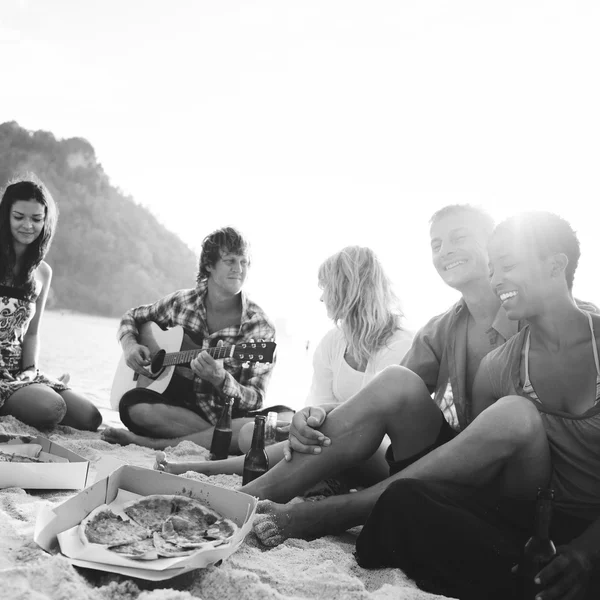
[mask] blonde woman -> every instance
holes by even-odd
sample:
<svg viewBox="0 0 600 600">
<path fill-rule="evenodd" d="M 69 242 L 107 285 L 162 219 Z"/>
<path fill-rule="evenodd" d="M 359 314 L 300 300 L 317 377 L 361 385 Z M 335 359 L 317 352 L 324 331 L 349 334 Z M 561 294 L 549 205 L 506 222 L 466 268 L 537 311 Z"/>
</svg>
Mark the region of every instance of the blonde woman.
<svg viewBox="0 0 600 600">
<path fill-rule="evenodd" d="M 398 364 L 411 346 L 413 335 L 403 326 L 403 316 L 398 299 L 392 289 L 391 283 L 375 253 L 369 247 L 349 246 L 331 256 L 320 266 L 318 274 L 319 287 L 323 290 L 321 299 L 335 327 L 326 334 L 315 350 L 313 361 L 313 378 L 306 405 L 340 405 L 359 391 L 380 371 L 389 365 Z M 167 461 L 164 453 L 158 453 L 155 469 L 177 474 L 192 470 L 210 475 L 219 473 L 242 474 L 243 456 L 213 462 L 173 463 Z M 361 483 L 388 476 L 388 468 L 383 456 L 373 456 L 361 469 Z M 288 440 L 266 448 L 271 466 L 283 458 L 289 461 L 293 455 Z M 243 451 L 249 447 L 252 428 L 251 424 L 240 433 L 240 446 Z M 319 452 L 321 447 L 316 447 L 313 451 Z"/>
</svg>

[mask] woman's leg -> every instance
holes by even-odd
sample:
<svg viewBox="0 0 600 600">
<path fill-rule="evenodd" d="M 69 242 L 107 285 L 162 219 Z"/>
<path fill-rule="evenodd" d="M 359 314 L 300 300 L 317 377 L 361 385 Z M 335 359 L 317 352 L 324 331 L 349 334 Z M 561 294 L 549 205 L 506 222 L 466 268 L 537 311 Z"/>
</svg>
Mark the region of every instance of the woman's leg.
<svg viewBox="0 0 600 600">
<path fill-rule="evenodd" d="M 163 471 L 174 474 L 180 474 L 190 471 L 195 471 L 209 476 L 220 474 L 229 474 L 242 475 L 245 456 L 238 456 L 232 457 L 222 460 L 211 461 L 175 462 L 168 461 L 164 452 L 158 452 L 154 468 Z M 266 452 L 269 459 L 270 468 L 284 459 L 283 448 L 284 443 L 280 442 L 266 447 Z"/>
<path fill-rule="evenodd" d="M 466 600 L 505 600 L 514 597 L 514 579 L 510 570 L 517 562 L 533 523 L 533 501 L 524 502 L 508 498 L 502 498 L 490 491 L 448 483 L 408 479 L 403 479 L 394 482 L 384 491 L 367 520 L 357 540 L 355 554 L 358 564 L 364 568 L 392 567 L 401 569 L 423 589 L 441 594 Z"/>
<path fill-rule="evenodd" d="M 71 390 L 66 390 L 59 393 L 66 405 L 67 409 L 66 414 L 60 424 L 73 427 L 82 430 L 96 431 L 102 422 L 102 418 L 101 414 L 94 404 L 87 398 Z"/>
<path fill-rule="evenodd" d="M 31 384 L 17 390 L 6 400 L 2 408 L 1 415 L 11 415 L 23 422 L 32 426 L 43 429 L 53 427 L 63 420 L 67 412 L 66 402 L 61 396 L 49 387 L 43 384 Z"/>
</svg>

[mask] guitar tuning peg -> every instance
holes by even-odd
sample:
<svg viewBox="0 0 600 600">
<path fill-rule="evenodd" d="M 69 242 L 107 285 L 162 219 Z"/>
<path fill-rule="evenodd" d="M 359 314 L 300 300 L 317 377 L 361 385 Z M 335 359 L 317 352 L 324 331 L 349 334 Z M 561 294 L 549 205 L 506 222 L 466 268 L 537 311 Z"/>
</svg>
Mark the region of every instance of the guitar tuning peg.
<svg viewBox="0 0 600 600">
<path fill-rule="evenodd" d="M 242 368 L 249 368 L 250 366 L 250 365 L 249 361 L 244 361 L 246 362 L 242 363 Z"/>
<path fill-rule="evenodd" d="M 250 343 L 254 343 L 255 340 L 252 338 L 249 340 Z"/>
</svg>

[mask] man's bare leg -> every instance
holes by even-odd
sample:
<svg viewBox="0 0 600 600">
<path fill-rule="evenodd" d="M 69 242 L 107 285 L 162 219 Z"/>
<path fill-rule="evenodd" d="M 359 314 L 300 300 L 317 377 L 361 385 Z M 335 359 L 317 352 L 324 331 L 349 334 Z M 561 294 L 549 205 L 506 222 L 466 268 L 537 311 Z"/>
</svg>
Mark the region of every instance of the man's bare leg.
<svg viewBox="0 0 600 600">
<path fill-rule="evenodd" d="M 547 484 L 550 474 L 550 460 L 547 439 L 538 411 L 528 400 L 518 397 L 508 397 L 498 401 L 479 415 L 467 429 L 454 439 L 428 454 L 402 471 L 374 486 L 352 494 L 328 498 L 319 502 L 279 505 L 272 502 L 261 503 L 260 510 L 264 515 L 255 521 L 255 531 L 265 545 L 276 545 L 288 537 L 311 537 L 339 532 L 356 525 L 363 524 L 381 494 L 392 481 L 405 478 L 445 481 L 470 485 L 482 486 L 496 480 L 504 494 L 522 498 L 534 498 L 538 486 Z M 310 457 L 317 461 L 327 453 Z M 293 463 L 285 465 L 281 466 L 294 469 Z M 332 450 L 336 440 L 332 438 Z"/>
<path fill-rule="evenodd" d="M 321 480 L 334 475 L 370 458 L 376 451 L 387 433 L 391 441 L 395 459 L 400 460 L 412 456 L 433 444 L 438 436 L 443 420 L 441 412 L 432 400 L 426 387 L 421 379 L 411 371 L 399 366 L 393 366 L 385 369 L 351 399 L 337 407 L 328 416 L 320 430 L 332 440 L 331 445 L 323 448 L 319 454 L 306 454 L 294 453 L 291 463 L 281 463 L 260 478 L 243 487 L 242 491 L 260 498 L 283 502 L 287 502 Z"/>
<path fill-rule="evenodd" d="M 102 433 L 102 439 L 111 443 L 117 443 L 123 445 L 134 444 L 159 450 L 163 450 L 170 446 L 175 446 L 183 441 L 188 440 L 206 448 L 210 448 L 214 427 L 195 413 L 185 408 L 157 403 L 140 403 L 130 407 L 129 412 L 131 419 L 146 430 L 152 433 L 152 436 L 142 436 L 122 428 L 106 428 Z M 238 438 L 240 429 L 247 423 L 252 422 L 249 418 L 232 419 L 232 441 L 230 445 L 230 454 L 239 453 Z"/>
</svg>

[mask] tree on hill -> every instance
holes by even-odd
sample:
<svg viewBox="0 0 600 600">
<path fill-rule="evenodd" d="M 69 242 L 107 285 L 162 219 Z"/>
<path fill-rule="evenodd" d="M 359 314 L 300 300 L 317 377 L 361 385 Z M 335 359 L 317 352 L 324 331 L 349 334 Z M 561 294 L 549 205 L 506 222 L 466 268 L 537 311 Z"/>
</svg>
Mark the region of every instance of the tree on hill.
<svg viewBox="0 0 600 600">
<path fill-rule="evenodd" d="M 139 205 L 111 184 L 101 165 L 97 161 L 92 144 L 81 138 L 58 140 L 50 132 L 25 130 L 14 122 L 0 124 L 0 184 L 3 188 L 10 179 L 23 173 L 32 172 L 44 182 L 57 202 L 59 213 L 57 232 L 46 260 L 52 267 L 54 273 L 49 306 L 108 316 L 119 316 L 130 307 L 153 301 L 177 289 L 194 286 L 197 262 L 194 252 L 175 235 L 158 222 L 149 210 Z"/>
</svg>

